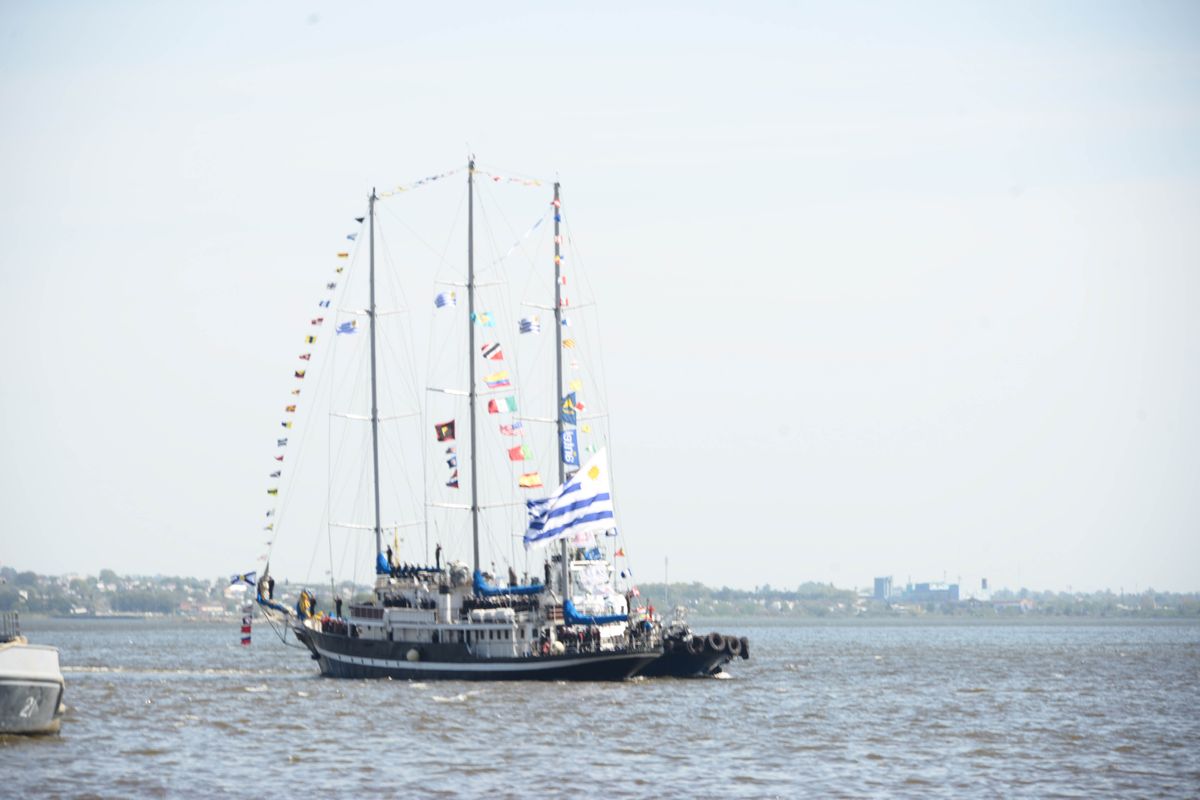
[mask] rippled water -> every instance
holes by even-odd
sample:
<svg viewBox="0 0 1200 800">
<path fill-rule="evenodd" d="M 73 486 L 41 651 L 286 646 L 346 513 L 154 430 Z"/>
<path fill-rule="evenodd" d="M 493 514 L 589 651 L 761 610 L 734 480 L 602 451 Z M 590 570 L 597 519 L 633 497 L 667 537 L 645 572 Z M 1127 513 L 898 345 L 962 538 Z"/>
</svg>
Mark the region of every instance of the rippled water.
<svg viewBox="0 0 1200 800">
<path fill-rule="evenodd" d="M 749 635 L 753 659 L 735 662 L 728 680 L 637 680 L 622 684 L 500 684 L 331 680 L 319 678 L 305 651 L 288 649 L 257 625 L 253 647 L 242 649 L 235 624 L 27 620 L 31 640 L 61 647 L 69 709 L 58 737 L 0 737 L 0 796 L 209 796 L 228 793 L 276 796 L 522 797 L 695 795 L 704 797 L 889 796 L 1199 796 L 1200 792 L 1200 625 L 864 624 L 769 626 L 724 621 L 711 627 Z"/>
</svg>

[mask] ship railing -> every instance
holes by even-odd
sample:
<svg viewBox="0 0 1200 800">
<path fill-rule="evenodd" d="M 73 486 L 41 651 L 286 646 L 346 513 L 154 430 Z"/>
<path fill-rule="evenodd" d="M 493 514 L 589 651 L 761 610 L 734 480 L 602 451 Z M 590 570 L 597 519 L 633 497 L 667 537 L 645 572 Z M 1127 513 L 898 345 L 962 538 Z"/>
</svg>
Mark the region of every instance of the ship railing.
<svg viewBox="0 0 1200 800">
<path fill-rule="evenodd" d="M 363 605 L 352 604 L 350 607 L 350 617 L 355 618 L 371 619 L 382 620 L 384 616 L 384 608 L 379 606 Z"/>
<path fill-rule="evenodd" d="M 0 643 L 13 641 L 21 636 L 20 630 L 19 617 L 18 612 L 0 612 Z"/>
</svg>

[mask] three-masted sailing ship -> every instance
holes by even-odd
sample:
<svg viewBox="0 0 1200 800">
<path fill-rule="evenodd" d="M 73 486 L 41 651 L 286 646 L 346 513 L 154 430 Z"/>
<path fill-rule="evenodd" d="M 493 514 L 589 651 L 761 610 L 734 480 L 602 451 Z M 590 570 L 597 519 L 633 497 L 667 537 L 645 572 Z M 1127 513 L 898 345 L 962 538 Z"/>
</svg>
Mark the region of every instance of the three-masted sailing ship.
<svg viewBox="0 0 1200 800">
<path fill-rule="evenodd" d="M 474 243 L 475 167 L 473 159 L 467 169 L 467 255 L 468 463 L 472 541 L 471 563 L 442 559 L 440 545 L 434 565 L 395 565 L 386 553 L 380 513 L 380 469 L 375 252 L 376 193 L 373 189 L 368 202 L 369 269 L 370 409 L 375 552 L 373 597 L 365 602 L 352 602 L 333 616 L 316 612 L 312 593 L 303 592 L 294 610 L 274 601 L 259 581 L 258 603 L 286 618 L 297 639 L 308 649 L 325 676 L 350 678 L 620 680 L 630 677 L 662 656 L 661 628 L 644 619 L 631 620 L 626 606 L 613 613 L 599 613 L 572 590 L 582 574 L 612 567 L 607 561 L 596 562 L 571 544 L 581 535 L 614 525 L 604 449 L 569 475 L 561 453 L 557 454 L 559 489 L 548 497 L 531 503 L 526 543 L 558 544 L 558 553 L 546 562 L 544 580 L 496 585 L 486 577 L 480 554 L 480 499 L 477 473 L 476 284 Z M 559 185 L 555 183 L 555 334 L 558 343 L 555 379 L 556 406 L 563 391 Z M 560 415 L 556 427 L 561 440 L 564 425 Z"/>
</svg>

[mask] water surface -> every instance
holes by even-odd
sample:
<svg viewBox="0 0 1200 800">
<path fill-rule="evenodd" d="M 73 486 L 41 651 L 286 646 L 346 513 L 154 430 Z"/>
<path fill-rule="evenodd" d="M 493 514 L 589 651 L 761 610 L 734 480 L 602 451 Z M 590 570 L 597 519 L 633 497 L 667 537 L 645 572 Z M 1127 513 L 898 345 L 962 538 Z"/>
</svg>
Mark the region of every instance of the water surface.
<svg viewBox="0 0 1200 800">
<path fill-rule="evenodd" d="M 637 680 L 621 684 L 576 684 L 353 681 L 322 679 L 305 651 L 288 647 L 256 623 L 254 645 L 242 649 L 236 623 L 24 620 L 30 640 L 60 647 L 69 709 L 58 737 L 0 737 L 3 796 L 188 797 L 247 792 L 274 796 L 533 797 L 589 796 L 646 797 L 686 792 L 705 797 L 1052 796 L 1056 797 L 1200 796 L 1200 624 L 895 624 L 775 625 L 722 621 L 696 627 L 743 633 L 752 640 L 752 660 L 734 662 L 727 680 Z"/>
</svg>

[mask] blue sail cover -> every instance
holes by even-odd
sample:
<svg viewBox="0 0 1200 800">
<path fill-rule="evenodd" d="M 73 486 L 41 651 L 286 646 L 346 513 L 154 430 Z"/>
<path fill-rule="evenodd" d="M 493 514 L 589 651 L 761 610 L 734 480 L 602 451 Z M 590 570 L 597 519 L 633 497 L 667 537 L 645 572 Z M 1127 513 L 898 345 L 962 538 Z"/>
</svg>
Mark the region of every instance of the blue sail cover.
<svg viewBox="0 0 1200 800">
<path fill-rule="evenodd" d="M 567 625 L 599 625 L 617 622 L 627 621 L 629 615 L 623 614 L 619 614 L 596 616 L 580 615 L 571 599 L 567 599 L 564 605 L 564 620 Z"/>
<path fill-rule="evenodd" d="M 523 586 L 499 587 L 488 586 L 480 571 L 474 571 L 474 591 L 477 596 L 525 595 L 533 595 L 542 592 L 546 587 L 541 584 L 536 584 Z"/>
</svg>

